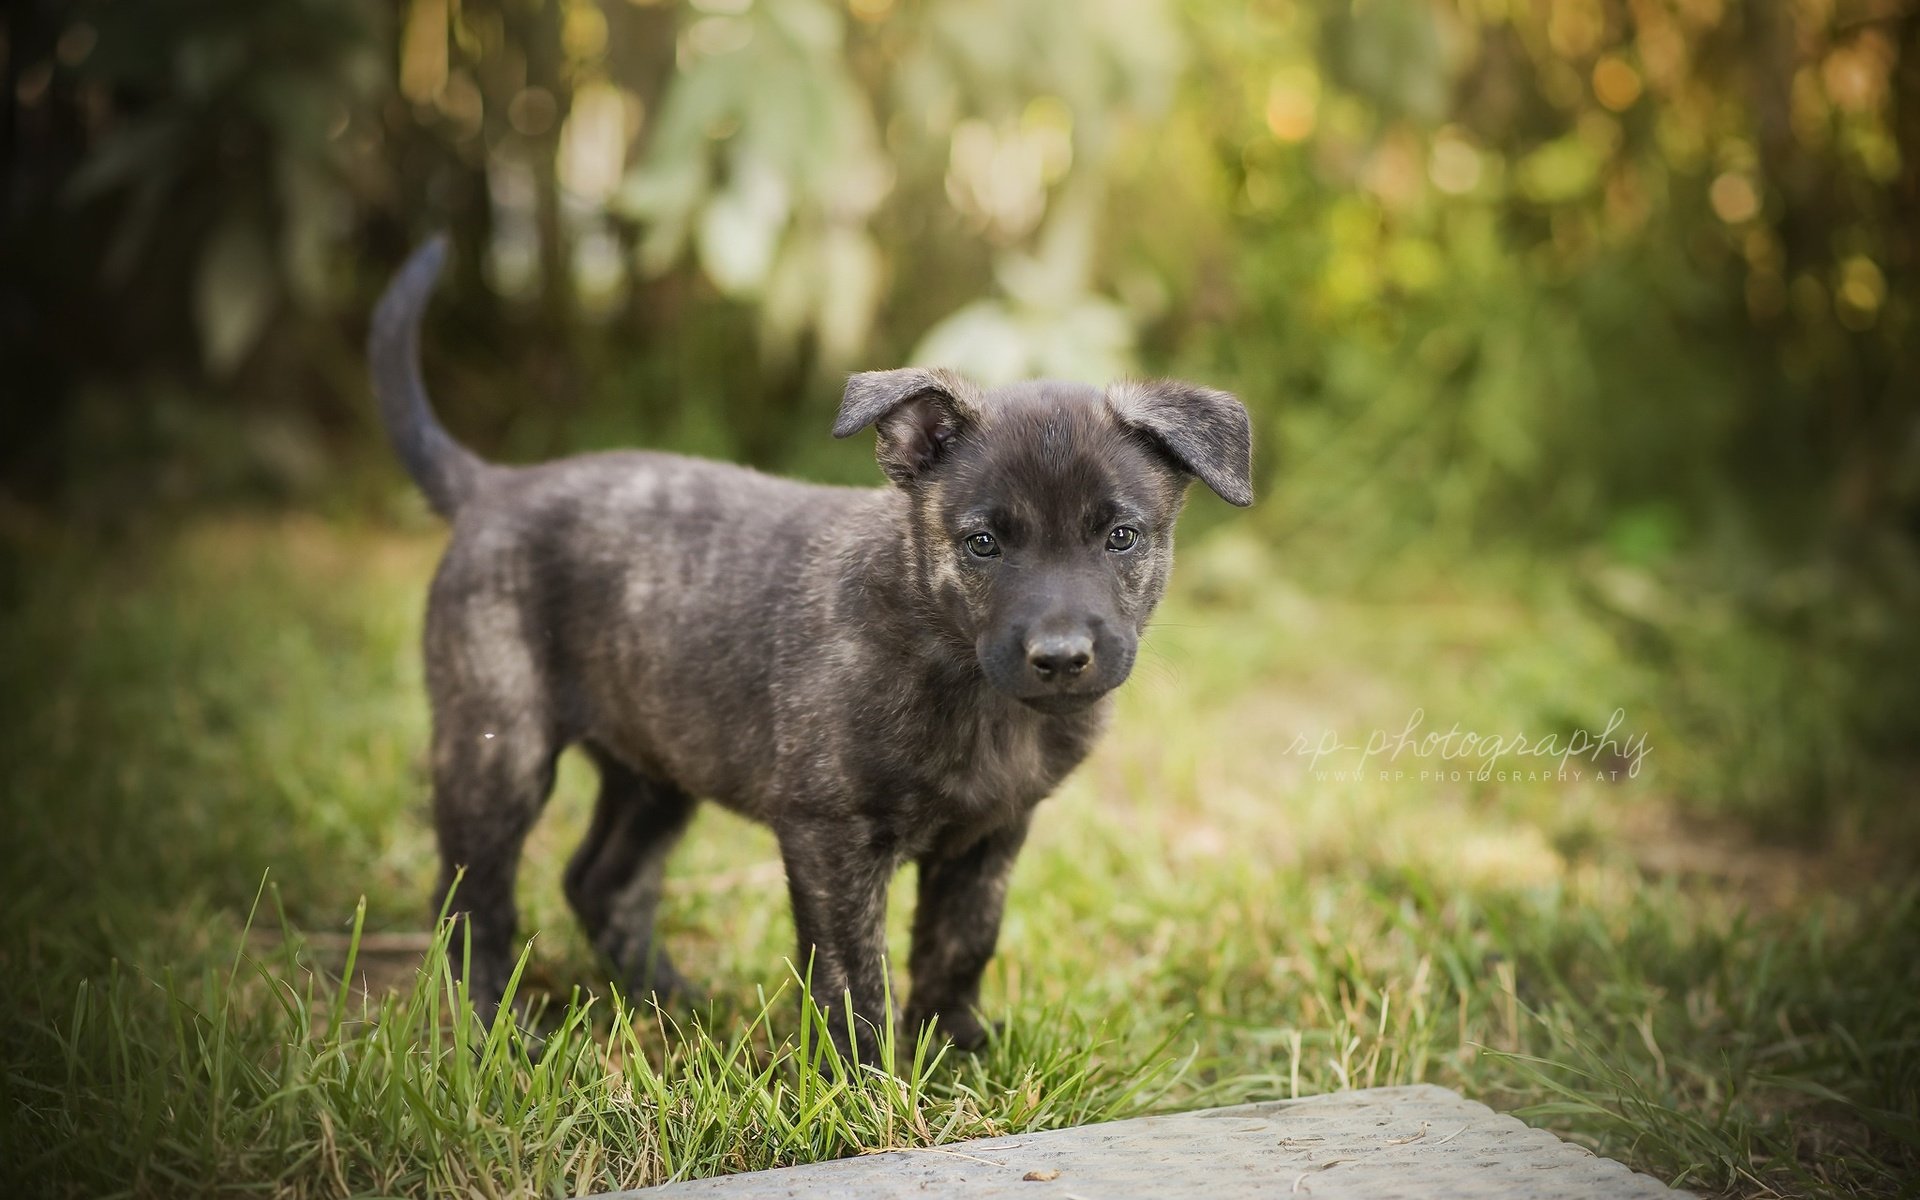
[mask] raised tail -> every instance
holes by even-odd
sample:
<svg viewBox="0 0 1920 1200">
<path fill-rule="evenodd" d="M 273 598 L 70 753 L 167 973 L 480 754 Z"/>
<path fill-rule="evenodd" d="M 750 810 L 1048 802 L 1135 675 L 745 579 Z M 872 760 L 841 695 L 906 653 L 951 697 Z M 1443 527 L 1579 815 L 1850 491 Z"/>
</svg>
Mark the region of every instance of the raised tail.
<svg viewBox="0 0 1920 1200">
<path fill-rule="evenodd" d="M 438 234 L 416 249 L 393 279 L 373 312 L 368 341 L 368 359 L 382 421 L 394 450 L 435 511 L 451 518 L 474 489 L 486 467 L 482 460 L 450 437 L 432 410 L 419 365 L 419 330 L 423 311 L 447 256 L 447 238 Z"/>
</svg>

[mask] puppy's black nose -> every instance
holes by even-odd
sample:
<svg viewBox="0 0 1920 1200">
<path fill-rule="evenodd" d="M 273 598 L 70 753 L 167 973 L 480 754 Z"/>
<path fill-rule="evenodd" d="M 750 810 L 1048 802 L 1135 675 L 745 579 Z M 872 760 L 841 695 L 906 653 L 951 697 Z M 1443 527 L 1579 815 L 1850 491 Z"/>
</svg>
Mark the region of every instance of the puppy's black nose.
<svg viewBox="0 0 1920 1200">
<path fill-rule="evenodd" d="M 1064 680 L 1080 675 L 1093 661 L 1093 638 L 1085 634 L 1067 635 L 1053 635 L 1036 638 L 1029 642 L 1027 649 L 1029 666 L 1040 680 L 1051 682 Z"/>
</svg>

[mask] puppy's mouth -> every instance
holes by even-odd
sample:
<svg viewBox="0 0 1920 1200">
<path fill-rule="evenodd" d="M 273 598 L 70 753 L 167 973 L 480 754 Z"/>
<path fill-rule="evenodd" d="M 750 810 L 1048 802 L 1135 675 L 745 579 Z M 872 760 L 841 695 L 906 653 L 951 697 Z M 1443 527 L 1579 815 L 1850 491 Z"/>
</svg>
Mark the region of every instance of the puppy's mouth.
<svg viewBox="0 0 1920 1200">
<path fill-rule="evenodd" d="M 1087 711 L 1108 693 L 1102 691 L 1086 693 L 1059 693 L 1017 697 L 1020 702 L 1030 708 L 1048 715 L 1067 715 Z"/>
</svg>

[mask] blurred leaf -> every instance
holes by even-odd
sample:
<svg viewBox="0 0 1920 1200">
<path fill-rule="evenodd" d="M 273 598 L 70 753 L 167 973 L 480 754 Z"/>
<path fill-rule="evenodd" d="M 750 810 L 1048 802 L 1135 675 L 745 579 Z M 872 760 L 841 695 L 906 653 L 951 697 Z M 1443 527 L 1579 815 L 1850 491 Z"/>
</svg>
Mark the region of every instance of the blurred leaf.
<svg viewBox="0 0 1920 1200">
<path fill-rule="evenodd" d="M 883 268 L 880 250 L 872 238 L 857 228 L 842 225 L 830 228 L 822 241 L 818 320 L 821 356 L 827 363 L 838 364 L 852 361 L 865 345 L 880 296 Z"/>
<path fill-rule="evenodd" d="M 791 196 L 786 179 L 768 163 L 754 156 L 735 156 L 733 178 L 707 205 L 699 222 L 698 241 L 701 263 L 720 290 L 735 296 L 755 293 L 766 280 L 780 238 L 791 215 Z"/>
<path fill-rule="evenodd" d="M 253 348 L 271 312 L 277 291 L 274 257 L 266 238 L 253 222 L 239 218 L 222 226 L 203 250 L 194 290 L 194 315 L 201 339 L 203 358 L 209 370 L 217 376 L 229 376 Z"/>
<path fill-rule="evenodd" d="M 765 0 L 765 6 L 772 19 L 796 45 L 823 55 L 833 53 L 839 48 L 843 35 L 844 23 L 837 8 L 818 0 Z"/>
<path fill-rule="evenodd" d="M 281 259 L 290 294 L 309 309 L 320 309 L 328 293 L 328 274 L 333 246 L 338 236 L 339 199 L 334 186 L 324 171 L 307 157 L 293 153 L 282 154 L 278 191 L 284 215 L 280 240 Z"/>
<path fill-rule="evenodd" d="M 696 206 L 708 183 L 708 174 L 704 161 L 690 158 L 673 159 L 660 156 L 631 171 L 623 181 L 612 203 L 613 210 L 643 223 L 644 229 L 639 252 L 640 269 L 648 275 L 658 275 L 669 269 L 684 249 Z"/>
<path fill-rule="evenodd" d="M 1545 144 L 1526 155 L 1516 167 L 1517 180 L 1522 191 L 1529 199 L 1545 204 L 1567 203 L 1589 193 L 1597 182 L 1601 162 L 1592 147 L 1578 136 L 1571 134 Z"/>
<path fill-rule="evenodd" d="M 1605 538 L 1607 545 L 1624 563 L 1639 567 L 1658 566 L 1670 557 L 1682 542 L 1684 530 L 1679 514 L 1668 504 L 1648 504 L 1627 509 L 1614 517 L 1607 527 Z"/>
<path fill-rule="evenodd" d="M 995 385 L 1033 377 L 1057 378 L 1101 385 L 1128 374 L 1132 368 L 1132 330 L 1124 309 L 1109 301 L 1089 296 L 1053 310 L 1023 309 L 988 300 L 969 305 L 937 324 L 910 354 L 915 365 L 948 366 L 963 370 L 983 384 Z"/>
<path fill-rule="evenodd" d="M 1034 353 L 1022 325 L 1003 303 L 992 301 L 979 301 L 966 306 L 939 322 L 912 351 L 908 359 L 913 365 L 944 366 L 963 370 L 982 385 L 992 386 L 1018 380 L 1024 376 Z"/>
<path fill-rule="evenodd" d="M 1431 124 L 1445 114 L 1450 84 L 1449 56 L 1442 30 L 1442 6 L 1429 4 L 1355 4 L 1332 7 L 1325 28 L 1330 61 L 1339 71 L 1343 83 L 1390 113 L 1411 115 Z"/>
<path fill-rule="evenodd" d="M 88 154 L 80 167 L 68 179 L 63 193 L 71 204 L 85 202 L 166 168 L 174 158 L 186 133 L 185 123 L 170 114 L 127 122 L 108 136 Z"/>
<path fill-rule="evenodd" d="M 133 188 L 124 210 L 114 228 L 102 259 L 102 276 L 108 284 L 116 287 L 123 284 L 145 251 L 155 229 L 166 210 L 165 203 L 175 183 L 175 173 L 169 164 L 144 177 Z"/>
</svg>

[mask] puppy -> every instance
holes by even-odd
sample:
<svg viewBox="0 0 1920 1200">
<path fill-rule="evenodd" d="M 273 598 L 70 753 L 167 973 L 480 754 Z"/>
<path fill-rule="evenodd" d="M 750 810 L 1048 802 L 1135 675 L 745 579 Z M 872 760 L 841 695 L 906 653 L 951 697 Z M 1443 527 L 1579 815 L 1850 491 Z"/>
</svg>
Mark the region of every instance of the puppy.
<svg viewBox="0 0 1920 1200">
<path fill-rule="evenodd" d="M 447 895 L 470 940 L 469 990 L 484 1013 L 496 1011 L 516 955 L 514 882 L 524 840 L 548 797 L 560 751 L 582 745 L 601 779 L 590 829 L 565 870 L 565 895 L 597 947 L 635 995 L 692 992 L 653 932 L 665 860 L 703 797 L 771 826 L 782 850 L 802 966 L 842 1051 L 872 1047 L 885 1014 L 884 918 L 890 880 L 905 861 L 918 865 L 907 1028 L 931 1022 L 963 1049 L 986 1036 L 975 1007 L 983 970 L 995 948 L 1009 874 L 1035 807 L 1087 755 L 1171 572 L 1175 521 L 1192 477 L 1240 507 L 1252 502 L 1249 418 L 1232 395 L 1182 382 L 1120 383 L 1106 389 L 1046 380 L 986 390 L 947 370 L 903 369 L 853 375 L 831 432 L 843 439 L 872 425 L 888 488 L 814 486 L 714 462 L 648 452 L 599 453 L 521 468 L 487 464 L 455 442 L 433 416 L 417 364 L 419 319 L 447 251 L 438 238 L 413 254 L 375 310 L 369 348 L 375 390 L 393 449 L 453 533 L 430 590 L 425 635 L 426 680 L 431 699 L 433 807 Z"/>
</svg>

